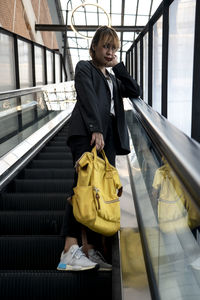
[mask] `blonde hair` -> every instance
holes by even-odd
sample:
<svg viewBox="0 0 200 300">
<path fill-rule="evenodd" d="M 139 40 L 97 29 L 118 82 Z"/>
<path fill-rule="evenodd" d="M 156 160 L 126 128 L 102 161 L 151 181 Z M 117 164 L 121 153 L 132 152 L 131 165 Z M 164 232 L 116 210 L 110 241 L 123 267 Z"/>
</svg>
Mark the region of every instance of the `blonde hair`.
<svg viewBox="0 0 200 300">
<path fill-rule="evenodd" d="M 95 59 L 95 52 L 93 48 L 98 45 L 99 41 L 103 42 L 101 43 L 103 44 L 107 44 L 107 43 L 111 44 L 117 49 L 119 49 L 120 45 L 119 37 L 118 36 L 116 32 L 113 28 L 106 26 L 101 26 L 96 30 L 95 35 L 94 35 L 90 46 L 89 53 L 92 59 Z"/>
</svg>

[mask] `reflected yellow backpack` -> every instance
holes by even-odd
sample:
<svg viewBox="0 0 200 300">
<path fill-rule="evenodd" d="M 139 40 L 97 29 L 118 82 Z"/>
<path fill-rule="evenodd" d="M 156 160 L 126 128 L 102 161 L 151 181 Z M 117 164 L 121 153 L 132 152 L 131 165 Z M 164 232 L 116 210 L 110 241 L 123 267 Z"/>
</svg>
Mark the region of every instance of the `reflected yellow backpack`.
<svg viewBox="0 0 200 300">
<path fill-rule="evenodd" d="M 158 217 L 160 229 L 164 232 L 170 232 L 176 230 L 180 230 L 187 227 L 188 221 L 188 215 L 185 206 L 185 197 L 183 192 L 179 183 L 168 164 L 166 163 L 156 171 L 153 183 L 154 188 L 159 191 L 158 200 Z"/>
<path fill-rule="evenodd" d="M 119 198 L 122 193 L 122 188 L 119 177 L 118 170 L 109 163 L 104 151 L 101 152 L 103 158 L 97 157 L 96 147 L 94 147 L 91 152 L 85 152 L 78 161 L 78 178 L 77 185 L 74 189 L 74 195 L 72 196 L 73 212 L 77 221 L 83 224 L 92 230 L 106 236 L 111 236 L 119 230 L 120 226 L 120 205 Z"/>
</svg>

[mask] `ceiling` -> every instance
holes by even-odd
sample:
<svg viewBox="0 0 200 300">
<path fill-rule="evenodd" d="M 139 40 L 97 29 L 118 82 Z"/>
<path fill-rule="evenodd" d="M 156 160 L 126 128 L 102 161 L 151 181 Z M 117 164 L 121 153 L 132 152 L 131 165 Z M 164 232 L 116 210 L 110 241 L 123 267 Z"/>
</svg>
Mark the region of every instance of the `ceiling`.
<svg viewBox="0 0 200 300">
<path fill-rule="evenodd" d="M 74 69 L 76 64 L 79 60 L 90 60 L 88 48 L 89 49 L 91 39 L 84 38 L 78 34 L 88 37 L 92 37 L 97 27 L 103 25 L 108 25 L 108 18 L 106 13 L 110 16 L 111 24 L 116 30 L 121 42 L 121 46 L 117 54 L 120 60 L 125 61 L 125 53 L 130 47 L 142 29 L 147 23 L 162 1 L 163 0 L 91 0 L 87 1 L 77 0 L 60 0 L 61 7 L 65 24 L 67 19 L 67 25 L 71 26 L 71 18 L 75 29 L 79 32 L 75 33 L 72 29 L 67 31 L 67 37 L 68 45 Z M 72 18 L 72 11 L 80 6 L 77 10 L 75 10 Z M 100 7 L 88 4 L 98 4 Z M 81 6 L 82 4 L 86 4 L 85 7 Z M 88 31 L 82 31 L 86 29 L 87 27 Z"/>
</svg>

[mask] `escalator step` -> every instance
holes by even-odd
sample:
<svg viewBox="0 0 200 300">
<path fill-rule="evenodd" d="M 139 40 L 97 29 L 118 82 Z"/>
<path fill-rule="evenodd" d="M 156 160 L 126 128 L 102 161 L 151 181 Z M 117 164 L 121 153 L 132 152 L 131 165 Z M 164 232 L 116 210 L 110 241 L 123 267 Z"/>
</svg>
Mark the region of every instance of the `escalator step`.
<svg viewBox="0 0 200 300">
<path fill-rule="evenodd" d="M 58 179 L 67 178 L 71 179 L 75 176 L 74 175 L 75 170 L 71 168 L 68 169 L 25 169 L 23 173 L 23 177 L 27 179 Z"/>
<path fill-rule="evenodd" d="M 67 199 L 67 194 L 65 193 L 53 194 L 55 193 L 29 193 L 4 193 L 1 195 L 0 204 L 0 210 L 62 210 L 65 208 Z"/>
<path fill-rule="evenodd" d="M 15 185 L 15 191 L 18 192 L 29 193 L 33 192 L 35 193 L 40 192 L 38 193 L 44 192 L 42 193 L 46 192 L 51 193 L 51 192 L 56 193 L 65 193 L 71 189 L 73 183 L 73 179 L 32 179 L 34 180 L 28 179 L 17 179 L 14 181 Z"/>
<path fill-rule="evenodd" d="M 0 299 L 5 300 L 14 300 L 18 299 L 23 300 L 42 300 L 46 299 L 51 300 L 78 300 L 82 299 L 93 300 L 108 300 L 112 299 L 111 287 L 112 285 L 112 279 L 111 272 L 86 271 L 84 272 L 61 272 L 54 270 L 44 270 L 34 271 L 36 270 L 18 271 L 9 270 L 7 271 L 0 271 Z"/>
<path fill-rule="evenodd" d="M 87 271 L 83 272 L 62 272 L 56 270 L 65 241 L 60 235 L 68 195 L 72 187 L 74 174 L 75 170 L 73 166 L 71 150 L 66 143 L 66 139 L 68 131 L 68 126 L 64 126 L 54 137 L 30 163 L 27 167 L 18 174 L 16 179 L 12 180 L 0 196 L 0 299 L 4 300 L 28 300 L 43 300 L 47 298 L 49 300 L 78 300 L 83 298 L 101 300 L 107 300 L 112 298 L 112 272 Z"/>
<path fill-rule="evenodd" d="M 72 160 L 72 155 L 69 151 L 68 153 L 62 152 L 52 153 L 48 153 L 42 152 L 44 153 L 39 153 L 36 158 L 36 159 L 47 160 Z"/>
<path fill-rule="evenodd" d="M 61 141 L 66 142 L 67 141 L 67 137 L 65 136 L 61 136 L 55 135 L 57 136 L 53 137 L 52 141 Z"/>
<path fill-rule="evenodd" d="M 8 211 L 0 212 L 0 235 L 50 235 L 54 234 L 55 235 L 59 235 L 61 231 L 61 227 L 63 222 L 64 211 L 54 211 L 49 211 Z"/>
<path fill-rule="evenodd" d="M 74 168 L 62 169 L 42 169 L 36 168 L 38 169 L 25 169 L 23 173 L 22 174 L 24 178 L 31 179 L 52 179 L 60 179 L 65 178 L 72 179 L 74 176 L 74 172 L 75 172 Z"/>
<path fill-rule="evenodd" d="M 48 142 L 47 147 L 49 146 L 60 147 L 65 147 L 67 145 L 66 142 L 67 141 L 52 141 L 52 140 Z"/>
<path fill-rule="evenodd" d="M 59 133 L 55 136 L 64 136 L 66 139 L 68 132 L 67 130 L 63 131 L 57 132 Z"/>
<path fill-rule="evenodd" d="M 36 236 L 6 236 L 0 237 L 0 247 L 1 251 L 0 260 L 0 270 L 6 270 L 17 269 L 15 270 L 24 269 L 36 269 L 40 270 L 45 269 L 56 269 L 58 263 L 60 259 L 60 255 L 63 249 L 64 245 L 64 238 L 57 236 L 42 236 L 44 235 Z"/>
<path fill-rule="evenodd" d="M 40 160 L 33 160 L 29 165 L 29 167 L 34 168 L 73 168 L 73 164 L 71 160 Z"/>
<path fill-rule="evenodd" d="M 68 152 L 70 153 L 71 152 L 69 147 L 65 146 L 59 146 L 61 147 L 57 146 L 59 147 L 53 146 L 47 146 L 43 148 L 42 151 L 43 152 L 63 152 L 68 153 Z"/>
</svg>

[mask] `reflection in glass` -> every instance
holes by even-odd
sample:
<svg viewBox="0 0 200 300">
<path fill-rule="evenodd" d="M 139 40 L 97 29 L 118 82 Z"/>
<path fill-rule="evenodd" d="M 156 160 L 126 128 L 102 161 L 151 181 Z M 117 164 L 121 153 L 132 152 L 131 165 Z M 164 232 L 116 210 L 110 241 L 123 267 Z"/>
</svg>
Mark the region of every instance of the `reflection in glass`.
<svg viewBox="0 0 200 300">
<path fill-rule="evenodd" d="M 136 199 L 139 212 L 141 216 L 152 264 L 160 295 L 160 299 L 198 299 L 200 296 L 200 248 L 196 237 L 200 223 L 200 210 L 198 206 L 184 188 L 168 163 L 165 157 L 161 157 L 155 146 L 150 139 L 138 119 L 136 111 L 128 110 L 126 115 L 131 141 L 131 152 L 129 156 L 129 160 L 131 165 L 131 173 L 133 177 L 134 186 L 136 193 Z"/>
<path fill-rule="evenodd" d="M 162 166 L 156 170 L 153 182 L 153 195 L 157 201 L 157 215 L 158 219 L 159 227 L 162 232 L 170 232 L 174 230 L 181 230 L 187 227 L 187 212 L 185 207 L 186 203 L 186 199 L 182 189 L 179 182 L 176 178 L 167 162 L 165 162 Z M 164 162 L 166 160 L 163 158 Z"/>
<path fill-rule="evenodd" d="M 132 228 L 122 228 L 120 231 L 120 249 L 121 259 L 122 271 L 123 285 L 124 287 L 141 289 L 148 286 L 148 282 L 142 249 L 140 237 L 140 233 Z"/>
</svg>

